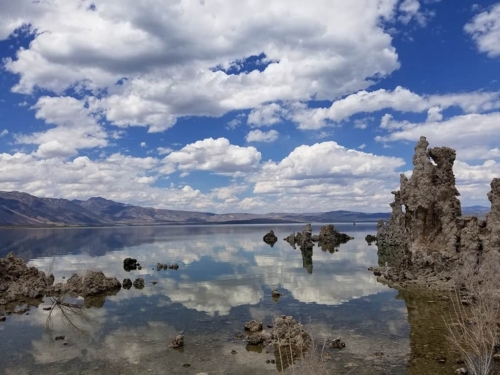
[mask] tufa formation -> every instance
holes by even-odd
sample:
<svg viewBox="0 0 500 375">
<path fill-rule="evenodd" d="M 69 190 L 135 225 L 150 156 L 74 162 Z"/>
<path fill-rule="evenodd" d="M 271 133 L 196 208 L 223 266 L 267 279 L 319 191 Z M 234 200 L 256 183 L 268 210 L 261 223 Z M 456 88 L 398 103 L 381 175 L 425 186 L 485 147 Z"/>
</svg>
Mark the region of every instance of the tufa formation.
<svg viewBox="0 0 500 375">
<path fill-rule="evenodd" d="M 455 185 L 453 166 L 456 156 L 455 150 L 447 147 L 428 148 L 429 144 L 425 137 L 421 137 L 415 148 L 415 154 L 413 158 L 414 170 L 410 179 L 402 173 L 400 190 L 393 192 L 395 199 L 391 204 L 392 214 L 387 223 L 378 222 L 377 243 L 379 249 L 395 248 L 404 250 L 404 256 L 399 266 L 388 270 L 385 277 L 390 281 L 401 283 L 413 283 L 444 287 L 453 287 L 458 270 L 465 265 L 478 265 L 499 254 L 500 250 L 500 179 L 495 177 L 491 183 L 491 191 L 488 195 L 491 205 L 491 212 L 486 216 L 486 220 L 480 220 L 476 217 L 462 216 L 458 190 Z"/>
</svg>

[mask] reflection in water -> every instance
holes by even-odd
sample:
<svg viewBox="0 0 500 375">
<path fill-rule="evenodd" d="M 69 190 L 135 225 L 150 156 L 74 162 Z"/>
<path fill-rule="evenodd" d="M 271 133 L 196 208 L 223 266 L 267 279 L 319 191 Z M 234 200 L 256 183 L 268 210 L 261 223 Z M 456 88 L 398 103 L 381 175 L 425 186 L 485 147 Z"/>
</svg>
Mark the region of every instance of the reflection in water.
<svg viewBox="0 0 500 375">
<path fill-rule="evenodd" d="M 379 263 L 375 249 L 367 246 L 364 237 L 374 228 L 349 225 L 343 230 L 357 238 L 336 248 L 299 252 L 280 239 L 272 249 L 262 241 L 262 235 L 271 228 L 267 226 L 226 226 L 16 230 L 3 231 L 0 236 L 0 254 L 13 251 L 28 260 L 30 265 L 46 270 L 52 266 L 57 282 L 75 273 L 90 269 L 123 279 L 145 278 L 144 289 L 123 289 L 115 295 L 82 300 L 45 300 L 45 305 L 30 311 L 30 315 L 8 320 L 8 324 L 0 327 L 1 337 L 9 337 L 9 341 L 0 342 L 0 368 L 11 369 L 11 373 L 20 373 L 27 367 L 31 373 L 76 373 L 85 371 L 97 373 L 139 373 L 168 371 L 173 374 L 189 373 L 181 364 L 192 363 L 194 373 L 216 371 L 244 374 L 273 373 L 288 366 L 282 357 L 274 366 L 265 363 L 275 351 L 260 354 L 244 350 L 247 342 L 234 339 L 246 320 L 258 319 L 271 323 L 274 317 L 286 314 L 322 327 L 318 334 L 340 335 L 347 344 L 340 360 L 331 363 L 343 373 L 345 364 L 350 361 L 365 364 L 369 374 L 399 373 L 373 369 L 367 359 L 382 349 L 401 366 L 407 367 L 402 354 L 408 350 L 405 302 L 411 308 L 413 303 L 401 294 L 402 299 L 394 300 L 396 292 L 378 283 L 367 268 Z M 69 336 L 71 344 L 62 348 L 46 337 L 44 329 L 49 312 L 40 309 L 44 306 L 53 306 L 50 317 L 53 334 Z M 185 353 L 175 352 L 168 347 L 170 340 L 182 331 L 186 338 Z M 302 225 L 272 225 L 278 239 L 301 229 Z M 136 259 L 143 268 L 125 272 L 122 261 L 128 257 Z M 165 262 L 181 264 L 179 270 L 156 270 L 156 264 Z M 286 294 L 275 303 L 271 297 L 274 287 Z M 78 339 L 71 326 L 86 331 L 85 337 Z M 238 350 L 238 355 L 230 355 L 232 349 Z M 413 327 L 414 318 L 407 318 Z"/>
<path fill-rule="evenodd" d="M 51 304 L 45 325 L 45 327 L 51 339 L 53 337 L 54 327 L 53 316 L 58 315 L 63 323 L 69 327 L 72 332 L 82 335 L 88 334 L 87 332 L 83 327 L 86 325 L 92 325 L 96 322 L 92 318 L 90 313 L 85 305 L 67 296 L 63 296 L 61 297 L 50 297 L 50 302 Z"/>
</svg>

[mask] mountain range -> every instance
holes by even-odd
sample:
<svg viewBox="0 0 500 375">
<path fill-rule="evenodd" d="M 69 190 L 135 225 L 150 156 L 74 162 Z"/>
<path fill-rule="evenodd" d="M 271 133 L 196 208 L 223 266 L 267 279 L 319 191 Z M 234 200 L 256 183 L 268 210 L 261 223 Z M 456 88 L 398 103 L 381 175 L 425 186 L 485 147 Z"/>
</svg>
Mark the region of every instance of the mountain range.
<svg viewBox="0 0 500 375">
<path fill-rule="evenodd" d="M 381 219 L 387 220 L 390 216 L 389 212 L 367 213 L 341 210 L 337 211 L 310 213 L 279 213 L 257 214 L 240 213 L 218 214 L 211 213 L 173 210 L 136 206 L 117 202 L 99 197 L 91 198 L 87 200 L 73 200 L 50 198 L 41 198 L 20 192 L 0 192 L 0 226 L 110 226 L 143 225 L 194 224 L 227 224 L 325 222 L 375 222 Z M 477 213 L 483 215 L 490 209 L 480 206 L 464 208 L 469 214 Z"/>
</svg>

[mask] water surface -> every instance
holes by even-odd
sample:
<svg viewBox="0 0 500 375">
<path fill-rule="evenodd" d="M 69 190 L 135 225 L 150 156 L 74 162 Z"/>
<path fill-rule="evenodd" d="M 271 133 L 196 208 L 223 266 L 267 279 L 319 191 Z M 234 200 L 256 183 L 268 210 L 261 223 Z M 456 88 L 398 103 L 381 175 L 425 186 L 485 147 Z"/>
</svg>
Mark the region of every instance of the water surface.
<svg viewBox="0 0 500 375">
<path fill-rule="evenodd" d="M 66 302 L 86 305 L 85 309 L 73 309 L 60 305 L 51 312 L 42 310 L 55 302 L 49 298 L 26 314 L 9 315 L 6 323 L 0 323 L 0 372 L 7 374 L 275 374 L 280 365 L 265 362 L 275 358 L 274 349 L 249 347 L 241 336 L 244 322 L 254 318 L 270 325 L 274 318 L 284 314 L 293 316 L 308 326 L 318 345 L 329 339 L 340 337 L 348 344 L 344 350 L 325 349 L 328 366 L 337 374 L 448 374 L 457 367 L 444 339 L 443 312 L 447 307 L 434 296 L 397 291 L 379 283 L 367 268 L 380 264 L 376 246 L 368 246 L 363 237 L 376 231 L 376 225 L 336 225 L 337 229 L 356 238 L 336 249 L 323 250 L 315 246 L 313 257 L 304 257 L 299 249 L 293 249 L 283 238 L 304 225 L 265 225 L 42 229 L 0 229 L 0 258 L 12 251 L 37 268 L 54 274 L 57 283 L 87 269 L 100 270 L 119 279 L 143 277 L 146 282 L 145 289 L 123 290 L 106 298 Z M 186 345 L 182 352 L 169 348 L 172 338 L 180 332 L 185 336 Z M 143 270 L 125 272 L 122 261 L 127 257 L 137 258 Z M 262 236 L 271 228 L 280 240 L 272 247 L 264 243 Z M 156 271 L 157 262 L 179 264 L 179 270 Z M 271 292 L 275 288 L 286 294 L 277 301 L 272 299 Z M 440 354 L 447 355 L 448 362 L 440 365 L 434 357 Z M 313 225 L 313 233 L 318 233 L 321 225 Z M 54 340 L 59 335 L 65 336 L 65 340 Z"/>
</svg>

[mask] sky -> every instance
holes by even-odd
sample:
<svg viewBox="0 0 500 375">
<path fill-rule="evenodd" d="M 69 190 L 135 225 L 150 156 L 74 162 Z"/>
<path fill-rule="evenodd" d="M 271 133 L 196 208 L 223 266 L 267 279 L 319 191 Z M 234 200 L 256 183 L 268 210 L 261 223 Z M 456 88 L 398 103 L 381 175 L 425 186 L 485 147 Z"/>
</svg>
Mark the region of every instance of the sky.
<svg viewBox="0 0 500 375">
<path fill-rule="evenodd" d="M 500 177 L 500 1 L 433 0 L 231 0 L 0 0 L 0 191 L 21 191 L 42 197 L 82 199 L 98 196 L 122 202 L 160 208 L 216 212 L 303 212 L 345 210 L 369 212 L 390 211 L 391 191 L 398 189 L 400 173 L 411 174 L 414 145 L 423 134 L 432 146 L 449 146 L 458 151 L 454 167 L 462 206 L 489 205 L 487 195 L 492 177 Z"/>
</svg>

